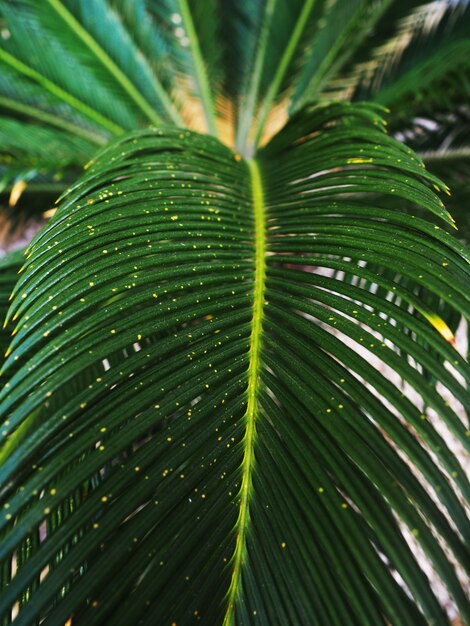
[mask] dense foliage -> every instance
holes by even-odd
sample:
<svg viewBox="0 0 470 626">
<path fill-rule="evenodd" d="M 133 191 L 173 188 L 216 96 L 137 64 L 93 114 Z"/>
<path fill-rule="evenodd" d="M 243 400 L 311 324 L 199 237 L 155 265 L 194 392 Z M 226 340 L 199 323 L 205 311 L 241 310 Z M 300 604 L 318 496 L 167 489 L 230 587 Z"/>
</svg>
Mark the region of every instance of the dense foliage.
<svg viewBox="0 0 470 626">
<path fill-rule="evenodd" d="M 448 591 L 456 614 L 470 625 L 467 581 L 470 575 L 469 481 L 445 434 L 469 450 L 470 366 L 454 341 L 456 328 L 470 316 L 470 253 L 465 243 L 470 75 L 470 9 L 467 2 L 406 2 L 383 0 L 256 0 L 0 0 L 0 181 L 11 208 L 35 206 L 53 216 L 24 253 L 5 256 L 0 265 L 0 307 L 6 319 L 0 412 L 3 443 L 0 453 L 0 624 L 83 624 L 385 626 L 448 625 L 450 618 L 416 555 L 419 547 Z M 461 239 L 443 202 L 450 192 L 442 177 L 459 192 Z M 50 198 L 62 192 L 56 210 L 50 211 Z"/>
</svg>

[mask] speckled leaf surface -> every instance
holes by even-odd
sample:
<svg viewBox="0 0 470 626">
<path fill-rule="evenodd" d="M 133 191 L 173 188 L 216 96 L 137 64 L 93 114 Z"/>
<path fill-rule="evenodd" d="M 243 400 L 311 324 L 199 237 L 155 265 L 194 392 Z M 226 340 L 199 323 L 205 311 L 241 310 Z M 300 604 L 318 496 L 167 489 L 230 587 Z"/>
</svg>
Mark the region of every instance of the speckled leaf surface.
<svg viewBox="0 0 470 626">
<path fill-rule="evenodd" d="M 374 355 L 416 389 L 425 405 L 436 410 L 458 439 L 468 447 L 468 430 L 423 372 L 431 372 L 468 408 L 469 367 L 454 347 L 453 336 L 445 322 L 416 297 L 414 287 L 424 286 L 465 316 L 469 312 L 468 254 L 450 233 L 452 222 L 436 192 L 446 190 L 410 150 L 386 136 L 378 107 L 338 104 L 309 109 L 296 116 L 253 160 L 246 160 L 211 137 L 167 127 L 137 131 L 111 144 L 92 161 L 80 181 L 62 198 L 56 215 L 31 244 L 8 317 L 12 340 L 3 370 L 2 415 L 3 419 L 1 544 L 2 624 L 37 624 L 94 624 L 353 625 L 358 626 L 447 624 L 448 620 L 397 523 L 398 518 L 412 532 L 445 582 L 463 616 L 470 611 L 449 554 L 470 572 L 469 523 L 460 499 L 469 493 L 468 479 L 422 409 L 370 363 L 367 354 Z M 426 219 L 400 210 L 403 199 L 425 210 Z M 438 504 L 410 467 L 414 467 L 438 495 Z M 354 283 L 337 279 L 340 270 L 358 278 Z M 369 271 L 368 264 L 385 269 L 381 274 Z M 440 357 L 433 359 L 423 341 Z"/>
</svg>

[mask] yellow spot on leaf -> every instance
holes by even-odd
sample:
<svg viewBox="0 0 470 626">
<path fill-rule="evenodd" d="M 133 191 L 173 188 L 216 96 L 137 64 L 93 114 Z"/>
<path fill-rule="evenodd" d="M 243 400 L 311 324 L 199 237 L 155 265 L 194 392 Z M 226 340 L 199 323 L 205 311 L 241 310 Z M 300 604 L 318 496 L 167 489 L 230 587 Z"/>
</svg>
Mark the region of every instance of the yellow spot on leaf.
<svg viewBox="0 0 470 626">
<path fill-rule="evenodd" d="M 350 164 L 355 164 L 372 163 L 374 159 L 370 158 L 358 158 L 354 157 L 352 158 L 347 159 L 347 163 Z"/>
</svg>

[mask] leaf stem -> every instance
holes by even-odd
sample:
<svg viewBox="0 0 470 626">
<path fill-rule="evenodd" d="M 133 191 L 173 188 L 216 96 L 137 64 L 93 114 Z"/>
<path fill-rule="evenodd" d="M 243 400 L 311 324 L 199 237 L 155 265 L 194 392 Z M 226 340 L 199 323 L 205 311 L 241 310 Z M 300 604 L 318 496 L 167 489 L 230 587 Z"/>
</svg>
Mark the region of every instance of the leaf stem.
<svg viewBox="0 0 470 626">
<path fill-rule="evenodd" d="M 248 160 L 247 164 L 250 171 L 255 222 L 255 240 L 256 244 L 255 261 L 255 275 L 249 358 L 247 397 L 247 406 L 244 418 L 246 425 L 244 440 L 244 454 L 242 464 L 242 473 L 239 497 L 239 513 L 235 529 L 236 533 L 236 544 L 232 560 L 232 576 L 228 594 L 228 603 L 223 626 L 230 626 L 234 623 L 235 611 L 235 604 L 239 593 L 241 577 L 241 569 L 245 560 L 247 534 L 250 523 L 250 516 L 249 507 L 252 488 L 252 474 L 255 462 L 256 422 L 258 410 L 259 377 L 261 366 L 261 339 L 264 310 L 266 275 L 266 241 L 265 212 L 263 188 L 259 166 L 255 160 Z"/>
<path fill-rule="evenodd" d="M 236 150 L 245 156 L 249 156 L 247 149 L 248 138 L 255 113 L 264 64 L 265 57 L 267 52 L 268 43 L 271 20 L 274 10 L 276 4 L 276 0 L 267 0 L 266 6 L 257 49 L 253 70 L 249 77 L 250 83 L 250 87 L 246 99 L 242 104 L 241 111 L 237 121 Z"/>
<path fill-rule="evenodd" d="M 218 133 L 215 120 L 214 105 L 213 99 L 205 65 L 200 48 L 199 41 L 189 7 L 186 0 L 179 0 L 179 4 L 184 27 L 189 40 L 195 69 L 199 93 L 204 111 L 208 132 L 217 137 Z"/>
<path fill-rule="evenodd" d="M 335 38 L 330 48 L 323 54 L 310 79 L 303 87 L 299 93 L 294 94 L 290 107 L 290 115 L 294 114 L 309 103 L 314 101 L 329 78 L 335 75 L 362 43 L 379 19 L 390 5 L 392 0 L 384 0 L 376 5 L 364 1 L 358 2 L 358 6 L 348 23 Z M 319 54 L 314 41 L 310 57 Z M 309 64 L 306 58 L 304 73 L 309 70 Z M 299 79 L 298 84 L 304 83 Z"/>
<path fill-rule="evenodd" d="M 455 147 L 442 150 L 432 150 L 419 152 L 417 153 L 420 159 L 427 164 L 441 161 L 446 161 L 468 159 L 470 156 L 470 146 L 462 146 L 460 147 Z"/>
<path fill-rule="evenodd" d="M 298 18 L 291 36 L 282 57 L 265 98 L 262 104 L 259 116 L 257 131 L 254 142 L 254 149 L 256 150 L 262 136 L 266 121 L 270 112 L 275 98 L 278 93 L 287 70 L 295 52 L 300 39 L 305 28 L 315 2 L 315 0 L 306 0 L 303 5 L 302 9 Z"/>
</svg>

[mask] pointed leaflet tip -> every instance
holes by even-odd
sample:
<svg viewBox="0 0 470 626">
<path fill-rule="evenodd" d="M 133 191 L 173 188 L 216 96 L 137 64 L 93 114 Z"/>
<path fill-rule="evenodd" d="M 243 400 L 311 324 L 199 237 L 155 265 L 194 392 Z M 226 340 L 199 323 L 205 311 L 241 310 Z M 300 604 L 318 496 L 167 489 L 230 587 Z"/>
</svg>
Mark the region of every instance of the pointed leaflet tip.
<svg viewBox="0 0 470 626">
<path fill-rule="evenodd" d="M 444 320 L 437 315 L 433 314 L 425 314 L 425 316 L 431 324 L 447 342 L 451 344 L 455 349 L 456 345 L 455 337 L 454 335 Z"/>
<path fill-rule="evenodd" d="M 458 230 L 458 228 L 456 224 L 455 220 L 451 214 L 447 211 L 446 211 L 448 216 L 450 220 L 450 225 L 456 230 Z"/>
</svg>

